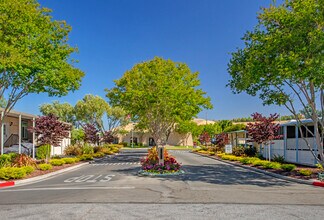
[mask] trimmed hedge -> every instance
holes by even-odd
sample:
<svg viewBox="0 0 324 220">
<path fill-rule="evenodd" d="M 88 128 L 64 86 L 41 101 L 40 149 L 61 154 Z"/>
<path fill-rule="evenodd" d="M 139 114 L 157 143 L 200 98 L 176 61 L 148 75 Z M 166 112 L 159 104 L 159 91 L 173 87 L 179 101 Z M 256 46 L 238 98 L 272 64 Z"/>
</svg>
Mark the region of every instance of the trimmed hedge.
<svg viewBox="0 0 324 220">
<path fill-rule="evenodd" d="M 281 165 L 281 169 L 282 169 L 286 171 L 292 171 L 296 169 L 296 165 L 292 164 L 283 164 Z"/>
<path fill-rule="evenodd" d="M 51 164 L 39 164 L 38 167 L 38 169 L 45 171 L 46 170 L 51 170 L 53 168 Z"/>
<path fill-rule="evenodd" d="M 90 154 L 84 154 L 82 155 L 78 158 L 82 161 L 93 160 L 93 156 Z"/>
<path fill-rule="evenodd" d="M 62 159 L 51 159 L 50 162 L 51 165 L 56 166 L 61 166 L 66 163 L 65 162 L 63 159 Z"/>
<path fill-rule="evenodd" d="M 66 164 L 71 164 L 76 163 L 78 159 L 76 158 L 62 158 L 61 161 L 62 159 L 65 163 Z"/>
<path fill-rule="evenodd" d="M 8 180 L 11 179 L 19 179 L 23 178 L 28 174 L 32 173 L 34 170 L 34 168 L 29 166 L 25 166 L 27 167 L 8 167 L 0 168 L 0 179 Z"/>
</svg>

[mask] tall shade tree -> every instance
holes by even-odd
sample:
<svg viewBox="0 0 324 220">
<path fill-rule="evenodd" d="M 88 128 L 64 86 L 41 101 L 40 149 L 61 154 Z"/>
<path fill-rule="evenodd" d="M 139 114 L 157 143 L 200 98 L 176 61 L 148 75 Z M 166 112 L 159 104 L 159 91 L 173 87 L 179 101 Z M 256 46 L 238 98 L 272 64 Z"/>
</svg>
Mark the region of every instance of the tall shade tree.
<svg viewBox="0 0 324 220">
<path fill-rule="evenodd" d="M 323 51 L 324 45 L 324 0 L 286 0 L 283 4 L 279 5 L 272 4 L 269 8 L 263 8 L 258 17 L 258 24 L 253 31 L 247 32 L 242 39 L 243 39 L 246 48 L 240 49 L 233 53 L 230 61 L 228 70 L 232 78 L 230 79 L 229 84 L 234 93 L 238 93 L 245 92 L 253 96 L 259 95 L 265 105 L 271 104 L 284 105 L 295 117 L 298 122 L 299 129 L 303 139 L 318 162 L 324 165 L 323 143 L 324 131 L 324 110 L 324 55 Z M 300 106 L 306 110 L 308 105 L 312 109 L 309 113 L 314 124 L 314 132 L 305 127 L 305 129 L 315 137 L 318 155 L 312 149 L 313 147 L 304 136 L 301 126 L 303 126 L 298 115 Z M 321 116 L 317 115 L 317 109 L 321 110 Z"/>
<path fill-rule="evenodd" d="M 90 124 L 96 126 L 96 127 L 99 131 L 103 133 L 105 131 L 103 123 L 103 117 L 109 108 L 109 104 L 102 98 L 100 96 L 96 96 L 91 94 L 88 94 L 81 100 L 77 102 L 74 108 L 76 119 L 82 124 Z"/>
<path fill-rule="evenodd" d="M 79 88 L 84 73 L 73 66 L 74 62 L 70 57 L 71 54 L 77 51 L 77 48 L 71 47 L 68 43 L 68 35 L 72 28 L 63 21 L 57 21 L 52 19 L 50 9 L 40 7 L 36 0 L 1 0 L 0 5 L 0 99 L 5 98 L 6 102 L 4 110 L 4 117 L 13 108 L 17 101 L 30 93 L 46 93 L 51 96 L 59 96 L 66 95 L 69 91 L 73 91 Z"/>
<path fill-rule="evenodd" d="M 122 78 L 115 81 L 115 87 L 111 89 L 106 89 L 109 100 L 111 105 L 121 107 L 132 116 L 132 119 L 138 123 L 140 127 L 146 128 L 152 135 L 156 144 L 161 145 L 165 144 L 170 130 L 174 128 L 175 123 L 182 121 L 190 120 L 200 112 L 204 108 L 212 108 L 209 97 L 205 97 L 206 93 L 199 88 L 200 84 L 198 77 L 198 72 L 192 73 L 186 64 L 163 59 L 163 58 L 156 57 L 152 60 L 137 64 L 130 70 L 125 72 Z"/>
<path fill-rule="evenodd" d="M 71 104 L 67 103 L 60 103 L 59 101 L 55 101 L 52 103 L 45 103 L 40 106 L 40 112 L 44 115 L 48 115 L 52 114 L 58 117 L 59 120 L 73 124 L 75 124 L 75 121 L 74 108 Z"/>
</svg>

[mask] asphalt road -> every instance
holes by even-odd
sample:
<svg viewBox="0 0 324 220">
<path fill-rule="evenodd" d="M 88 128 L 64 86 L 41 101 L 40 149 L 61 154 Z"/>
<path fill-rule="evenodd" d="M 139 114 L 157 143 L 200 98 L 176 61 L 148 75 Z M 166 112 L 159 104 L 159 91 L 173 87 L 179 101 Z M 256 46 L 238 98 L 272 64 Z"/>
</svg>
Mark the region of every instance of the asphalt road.
<svg viewBox="0 0 324 220">
<path fill-rule="evenodd" d="M 268 176 L 184 151 L 170 151 L 183 165 L 185 174 L 177 176 L 161 177 L 143 177 L 136 175 L 140 168 L 139 159 L 146 154 L 144 150 L 131 150 L 123 152 L 119 155 L 105 158 L 76 170 L 55 176 L 40 182 L 0 190 L 0 219 L 94 219 L 150 219 L 154 216 L 158 219 L 258 219 L 324 219 L 324 188 L 294 183 Z"/>
</svg>

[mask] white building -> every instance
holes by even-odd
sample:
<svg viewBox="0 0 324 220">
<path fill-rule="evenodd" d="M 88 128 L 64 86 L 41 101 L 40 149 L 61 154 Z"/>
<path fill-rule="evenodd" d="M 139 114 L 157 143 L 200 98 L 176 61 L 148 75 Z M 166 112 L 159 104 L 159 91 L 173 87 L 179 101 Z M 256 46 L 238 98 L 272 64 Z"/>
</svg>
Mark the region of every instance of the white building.
<svg viewBox="0 0 324 220">
<path fill-rule="evenodd" d="M 28 130 L 35 125 L 35 120 L 38 116 L 26 113 L 11 110 L 4 118 L 1 128 L 0 137 L 0 150 L 1 154 L 13 152 L 20 153 L 24 153 L 35 157 L 36 149 L 38 145 L 36 141 L 35 134 Z M 64 138 L 59 146 L 52 146 L 51 151 L 51 155 L 59 155 L 63 154 L 65 148 L 71 144 L 71 138 Z M 4 109 L 0 108 L 0 113 L 3 114 Z"/>
</svg>

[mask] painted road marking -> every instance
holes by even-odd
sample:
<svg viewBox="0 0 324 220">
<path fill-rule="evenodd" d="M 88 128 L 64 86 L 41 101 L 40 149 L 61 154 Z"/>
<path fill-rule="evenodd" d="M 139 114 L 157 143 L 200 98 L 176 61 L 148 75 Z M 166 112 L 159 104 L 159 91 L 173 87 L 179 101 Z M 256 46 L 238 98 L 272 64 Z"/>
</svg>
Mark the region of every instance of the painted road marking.
<svg viewBox="0 0 324 220">
<path fill-rule="evenodd" d="M 108 190 L 131 189 L 135 189 L 135 187 L 131 186 L 126 186 L 124 187 L 60 187 L 38 188 L 20 189 L 16 189 L 0 190 L 0 194 L 2 192 L 11 192 L 28 191 L 39 191 L 56 190 Z"/>
<path fill-rule="evenodd" d="M 96 166 L 110 166 L 125 165 L 140 165 L 140 162 L 127 162 L 123 163 L 93 163 L 89 165 Z"/>
<path fill-rule="evenodd" d="M 69 179 L 64 180 L 65 183 L 74 183 L 72 182 L 78 183 L 87 182 L 91 183 L 98 182 L 107 182 L 111 180 L 115 175 L 104 175 L 106 176 L 101 175 L 95 176 L 97 175 L 82 175 L 82 176 L 67 178 Z"/>
</svg>

